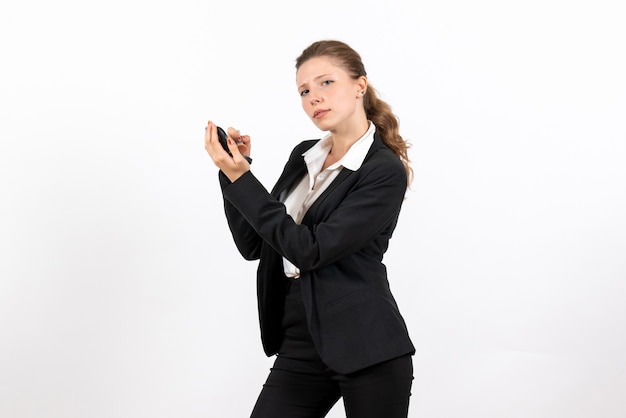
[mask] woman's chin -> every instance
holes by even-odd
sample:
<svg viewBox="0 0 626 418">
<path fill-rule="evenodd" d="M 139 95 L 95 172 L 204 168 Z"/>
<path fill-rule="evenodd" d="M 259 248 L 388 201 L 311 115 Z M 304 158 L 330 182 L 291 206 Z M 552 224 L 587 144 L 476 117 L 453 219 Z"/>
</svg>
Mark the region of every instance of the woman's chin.
<svg viewBox="0 0 626 418">
<path fill-rule="evenodd" d="M 330 131 L 332 128 L 331 124 L 323 120 L 317 120 L 313 119 L 313 123 L 314 123 L 316 127 L 322 131 Z"/>
</svg>

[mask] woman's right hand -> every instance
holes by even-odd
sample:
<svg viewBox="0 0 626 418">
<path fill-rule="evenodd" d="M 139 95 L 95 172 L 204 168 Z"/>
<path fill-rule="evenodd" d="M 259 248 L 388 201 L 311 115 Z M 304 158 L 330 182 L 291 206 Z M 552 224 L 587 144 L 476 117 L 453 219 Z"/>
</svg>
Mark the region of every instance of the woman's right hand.
<svg viewBox="0 0 626 418">
<path fill-rule="evenodd" d="M 231 182 L 235 181 L 250 169 L 250 158 L 241 152 L 250 152 L 250 137 L 246 135 L 242 136 L 238 131 L 233 128 L 228 128 L 227 150 L 225 150 L 219 140 L 217 125 L 209 121 L 205 129 L 205 149 L 215 164 L 228 178 Z"/>
</svg>

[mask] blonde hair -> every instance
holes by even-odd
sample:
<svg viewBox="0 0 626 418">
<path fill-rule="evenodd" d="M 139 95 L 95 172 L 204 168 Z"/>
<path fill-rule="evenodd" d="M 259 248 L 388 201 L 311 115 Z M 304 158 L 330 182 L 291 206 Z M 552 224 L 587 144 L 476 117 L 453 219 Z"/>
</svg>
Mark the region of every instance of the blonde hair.
<svg viewBox="0 0 626 418">
<path fill-rule="evenodd" d="M 380 98 L 378 93 L 369 82 L 363 101 L 365 112 L 368 119 L 374 123 L 383 142 L 391 151 L 399 157 L 406 170 L 408 185 L 412 183 L 413 173 L 408 155 L 409 143 L 403 139 L 399 132 L 399 119 L 392 111 L 390 105 Z M 354 80 L 367 75 L 360 55 L 346 43 L 335 40 L 323 40 L 315 42 L 306 48 L 296 60 L 296 69 L 300 68 L 303 63 L 312 58 L 323 56 L 331 58 L 349 73 Z"/>
</svg>

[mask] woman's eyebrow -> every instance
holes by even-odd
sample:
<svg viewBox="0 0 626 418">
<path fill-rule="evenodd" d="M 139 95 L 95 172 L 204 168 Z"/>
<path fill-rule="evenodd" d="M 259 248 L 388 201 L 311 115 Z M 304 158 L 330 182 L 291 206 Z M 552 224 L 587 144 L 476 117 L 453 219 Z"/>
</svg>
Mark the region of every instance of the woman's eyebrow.
<svg viewBox="0 0 626 418">
<path fill-rule="evenodd" d="M 324 77 L 326 77 L 332 74 L 321 74 L 323 75 L 316 76 L 314 79 L 314 81 Z M 307 83 L 304 83 L 302 84 L 297 88 L 300 88 L 305 87 Z"/>
</svg>

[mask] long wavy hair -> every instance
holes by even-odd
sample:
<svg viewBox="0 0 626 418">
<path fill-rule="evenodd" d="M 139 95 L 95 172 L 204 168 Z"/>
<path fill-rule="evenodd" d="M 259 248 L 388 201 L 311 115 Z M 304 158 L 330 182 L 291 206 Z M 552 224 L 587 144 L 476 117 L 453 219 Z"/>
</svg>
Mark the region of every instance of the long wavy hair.
<svg viewBox="0 0 626 418">
<path fill-rule="evenodd" d="M 392 111 L 390 105 L 381 99 L 378 93 L 369 82 L 367 87 L 363 102 L 366 115 L 375 125 L 384 144 L 401 159 L 406 171 L 408 184 L 412 184 L 413 172 L 408 154 L 409 143 L 403 139 L 399 132 L 399 119 Z M 320 40 L 307 47 L 296 60 L 296 71 L 305 62 L 312 58 L 323 56 L 331 58 L 334 62 L 342 67 L 355 80 L 362 76 L 367 76 L 361 57 L 357 52 L 344 42 L 333 40 Z"/>
</svg>

